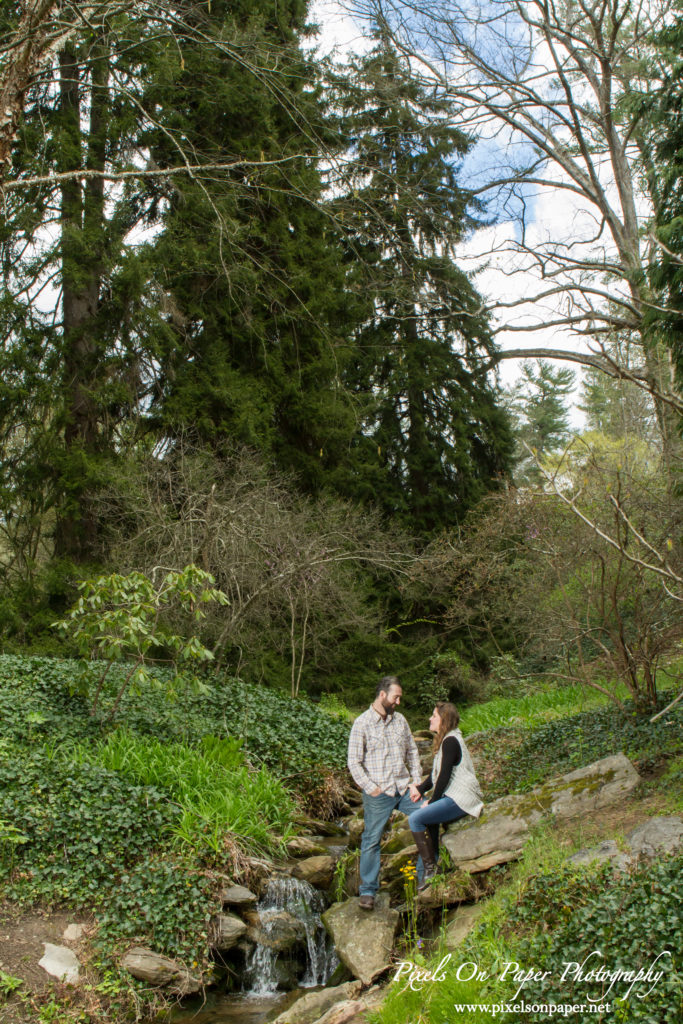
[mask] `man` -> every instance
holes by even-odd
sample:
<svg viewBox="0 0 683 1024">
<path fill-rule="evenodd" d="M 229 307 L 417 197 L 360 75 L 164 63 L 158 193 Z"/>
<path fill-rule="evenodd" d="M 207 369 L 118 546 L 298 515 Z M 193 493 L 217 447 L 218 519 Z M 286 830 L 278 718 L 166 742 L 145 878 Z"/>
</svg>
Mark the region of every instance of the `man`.
<svg viewBox="0 0 683 1024">
<path fill-rule="evenodd" d="M 385 676 L 378 683 L 375 699 L 370 708 L 356 719 L 351 729 L 348 751 L 348 767 L 354 780 L 363 792 L 364 829 L 361 841 L 359 902 L 362 909 L 373 910 L 380 869 L 380 843 L 383 830 L 390 816 L 395 809 L 407 814 L 414 810 L 416 798 L 410 796 L 409 785 L 421 782 L 421 770 L 418 751 L 406 719 L 396 711 L 402 696 L 402 688 L 396 676 Z"/>
</svg>

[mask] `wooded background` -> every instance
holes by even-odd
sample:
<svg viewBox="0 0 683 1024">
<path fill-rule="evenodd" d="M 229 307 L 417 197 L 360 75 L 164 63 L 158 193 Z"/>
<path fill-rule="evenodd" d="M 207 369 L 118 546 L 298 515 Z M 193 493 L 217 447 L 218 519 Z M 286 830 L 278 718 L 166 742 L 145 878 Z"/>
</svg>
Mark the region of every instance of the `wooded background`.
<svg viewBox="0 0 683 1024">
<path fill-rule="evenodd" d="M 6 2 L 0 14 L 1 469 L 0 594 L 4 646 L 70 652 L 50 626 L 73 602 L 79 581 L 111 572 L 156 574 L 195 563 L 212 574 L 231 602 L 206 614 L 200 634 L 221 665 L 292 692 L 365 694 L 376 675 L 398 670 L 418 700 L 476 697 L 482 681 L 504 688 L 529 671 L 611 690 L 620 680 L 643 705 L 653 706 L 682 630 L 681 430 L 683 206 L 680 3 L 574 2 L 348 0 L 366 43 L 360 55 L 320 57 L 305 0 Z M 482 294 L 459 252 L 478 229 L 515 219 L 505 255 L 510 275 L 536 269 L 539 288 L 512 301 Z M 561 237 L 537 237 L 527 223 L 534 196 L 548 188 L 567 195 L 591 216 L 568 221 Z M 562 356 L 536 345 L 534 331 L 553 328 L 588 342 Z M 567 408 L 581 362 L 585 430 L 571 429 Z M 501 359 L 526 354 L 516 386 L 502 388 L 496 374 Z M 501 351 L 496 338 L 504 330 L 523 333 L 525 349 Z M 515 319 L 521 306 L 535 310 L 534 321 Z M 192 629 L 178 609 L 175 628 Z"/>
</svg>

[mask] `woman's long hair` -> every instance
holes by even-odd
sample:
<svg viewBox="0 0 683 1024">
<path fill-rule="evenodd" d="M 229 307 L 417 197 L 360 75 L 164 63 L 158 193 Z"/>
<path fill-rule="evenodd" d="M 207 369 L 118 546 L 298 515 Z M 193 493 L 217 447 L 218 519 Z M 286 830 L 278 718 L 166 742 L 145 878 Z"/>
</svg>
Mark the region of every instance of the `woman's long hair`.
<svg viewBox="0 0 683 1024">
<path fill-rule="evenodd" d="M 449 702 L 438 702 L 435 707 L 439 714 L 441 720 L 439 729 L 434 738 L 433 745 L 433 752 L 436 753 L 447 734 L 458 727 L 459 721 L 459 713 L 455 705 Z"/>
</svg>

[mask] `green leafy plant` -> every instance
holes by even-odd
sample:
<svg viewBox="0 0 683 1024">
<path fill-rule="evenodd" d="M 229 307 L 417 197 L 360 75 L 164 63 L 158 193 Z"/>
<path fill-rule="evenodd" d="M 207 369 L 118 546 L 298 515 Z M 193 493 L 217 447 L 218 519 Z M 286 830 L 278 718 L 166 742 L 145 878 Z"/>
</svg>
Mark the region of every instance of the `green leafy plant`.
<svg viewBox="0 0 683 1024">
<path fill-rule="evenodd" d="M 131 683 L 140 686 L 150 680 L 147 664 L 153 652 L 166 652 L 167 660 L 200 663 L 211 660 L 213 656 L 196 635 L 187 637 L 173 632 L 163 623 L 162 614 L 174 606 L 197 621 L 205 616 L 205 606 L 210 602 L 228 604 L 227 595 L 214 587 L 214 577 L 192 563 L 179 572 L 167 572 L 157 584 L 142 572 L 133 572 L 127 575 L 113 574 L 79 584 L 81 595 L 65 618 L 52 625 L 71 637 L 85 657 L 104 659 L 105 665 L 97 680 L 91 712 L 96 712 L 100 694 L 110 666 L 114 661 L 128 661 L 127 672 L 109 712 L 111 718 L 115 713 L 125 690 Z"/>
<path fill-rule="evenodd" d="M 24 984 L 23 980 L 0 970 L 0 995 L 6 999 L 15 991 Z"/>
<path fill-rule="evenodd" d="M 520 944 L 515 959 L 522 963 L 543 963 L 554 968 L 566 962 L 580 964 L 596 949 L 601 955 L 589 962 L 596 970 L 603 962 L 612 970 L 635 971 L 648 968 L 665 950 L 669 953 L 657 960 L 657 970 L 663 974 L 656 984 L 637 985 L 628 993 L 629 985 L 621 983 L 599 1001 L 611 1002 L 616 1019 L 635 1024 L 657 1020 L 659 1024 L 676 1024 L 683 1008 L 683 989 L 676 960 L 683 945 L 680 885 L 683 856 L 648 865 L 632 875 L 615 873 L 609 864 L 593 872 L 578 872 L 570 866 L 531 878 L 516 905 L 510 908 L 507 926 L 521 926 L 528 932 Z M 535 980 L 525 992 L 526 1002 L 587 1002 L 586 995 L 601 996 L 600 984 L 590 986 L 570 973 L 561 983 L 561 970 L 551 970 L 547 978 Z M 595 1014 L 576 1015 L 578 1021 L 595 1020 Z M 537 929 L 539 919 L 544 923 L 543 931 Z M 642 996 L 650 988 L 647 1000 Z"/>
<path fill-rule="evenodd" d="M 342 901 L 347 895 L 347 884 L 349 873 L 359 862 L 360 856 L 360 849 L 345 851 L 337 861 L 335 867 L 332 889 L 335 901 Z"/>
<path fill-rule="evenodd" d="M 12 824 L 0 818 L 0 868 L 4 872 L 11 872 L 14 865 L 16 847 L 29 841 L 28 837 L 18 828 Z"/>
</svg>

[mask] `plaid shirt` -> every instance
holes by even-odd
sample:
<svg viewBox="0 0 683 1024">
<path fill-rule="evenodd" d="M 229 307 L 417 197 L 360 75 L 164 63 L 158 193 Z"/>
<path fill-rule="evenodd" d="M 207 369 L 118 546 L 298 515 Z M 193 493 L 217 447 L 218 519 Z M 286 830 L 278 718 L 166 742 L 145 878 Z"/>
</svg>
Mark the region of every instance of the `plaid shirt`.
<svg viewBox="0 0 683 1024">
<path fill-rule="evenodd" d="M 378 787 L 389 796 L 405 792 L 411 782 L 420 783 L 421 771 L 418 751 L 409 726 L 404 716 L 397 712 L 383 718 L 372 706 L 355 720 L 350 733 L 348 752 L 348 768 L 355 782 L 363 791 L 370 794 Z"/>
</svg>

